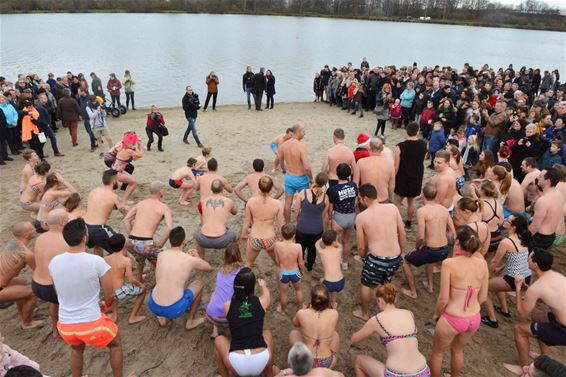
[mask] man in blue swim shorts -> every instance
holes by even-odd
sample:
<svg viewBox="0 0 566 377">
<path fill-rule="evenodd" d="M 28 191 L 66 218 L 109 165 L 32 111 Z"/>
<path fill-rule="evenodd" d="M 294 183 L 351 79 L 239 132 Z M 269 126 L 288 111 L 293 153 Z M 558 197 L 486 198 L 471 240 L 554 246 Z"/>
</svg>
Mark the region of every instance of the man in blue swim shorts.
<svg viewBox="0 0 566 377">
<path fill-rule="evenodd" d="M 176 227 L 171 230 L 169 238 L 172 247 L 158 254 L 155 277 L 157 283 L 149 295 L 148 304 L 150 311 L 158 317 L 159 324 L 163 327 L 167 324 L 167 320 L 178 318 L 188 311 L 188 318 L 185 326 L 186 330 L 191 330 L 205 322 L 205 317 L 194 318 L 201 299 L 203 284 L 201 280 L 194 280 L 187 286 L 192 270 L 207 272 L 212 272 L 212 268 L 208 263 L 197 256 L 196 250 L 190 250 L 188 254 L 183 252 L 183 248 L 187 245 L 185 232 L 182 227 Z"/>
<path fill-rule="evenodd" d="M 449 251 L 448 245 L 450 240 L 453 240 L 455 232 L 453 222 L 448 209 L 442 205 L 436 202 L 437 192 L 436 186 L 431 183 L 426 183 L 423 188 L 423 192 L 422 196 L 424 205 L 416 211 L 418 226 L 416 241 L 416 249 L 408 253 L 404 257 L 403 269 L 410 289 L 402 289 L 403 294 L 411 298 L 416 299 L 417 295 L 416 287 L 413 274 L 411 269 L 411 265 L 417 267 L 425 265 L 427 280 L 422 282 L 426 289 L 429 293 L 433 293 L 433 265 L 441 262 L 448 257 Z"/>
<path fill-rule="evenodd" d="M 292 132 L 292 138 L 284 142 L 278 149 L 281 169 L 284 174 L 285 198 L 284 215 L 286 223 L 290 223 L 291 211 L 291 207 L 293 202 L 293 198 L 296 193 L 309 188 L 309 185 L 312 180 L 312 170 L 308 159 L 306 147 L 301 141 L 306 133 L 304 124 L 298 123 L 291 128 Z"/>
</svg>

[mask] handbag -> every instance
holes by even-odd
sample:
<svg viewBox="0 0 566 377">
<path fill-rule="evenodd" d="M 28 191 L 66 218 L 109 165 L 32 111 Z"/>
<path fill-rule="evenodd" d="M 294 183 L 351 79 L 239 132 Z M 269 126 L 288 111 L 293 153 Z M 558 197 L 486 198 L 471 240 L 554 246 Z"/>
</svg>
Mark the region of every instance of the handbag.
<svg viewBox="0 0 566 377">
<path fill-rule="evenodd" d="M 41 132 L 37 134 L 39 141 L 42 143 L 46 143 L 47 139 L 45 133 L 43 132 Z"/>
<path fill-rule="evenodd" d="M 111 152 L 105 152 L 103 157 L 105 165 L 109 167 L 111 167 L 114 162 L 115 162 L 117 154 L 115 154 Z"/>
<path fill-rule="evenodd" d="M 158 132 L 163 136 L 168 136 L 169 134 L 168 130 L 164 125 L 160 125 L 158 128 Z"/>
</svg>

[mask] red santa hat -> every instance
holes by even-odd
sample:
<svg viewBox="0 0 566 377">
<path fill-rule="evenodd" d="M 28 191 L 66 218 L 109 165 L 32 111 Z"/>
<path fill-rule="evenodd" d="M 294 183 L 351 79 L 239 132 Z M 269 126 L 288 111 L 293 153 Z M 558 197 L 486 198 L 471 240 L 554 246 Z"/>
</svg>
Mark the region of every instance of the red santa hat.
<svg viewBox="0 0 566 377">
<path fill-rule="evenodd" d="M 360 133 L 357 138 L 357 147 L 360 148 L 367 146 L 370 142 L 371 141 L 370 137 L 366 134 L 364 133 Z"/>
</svg>

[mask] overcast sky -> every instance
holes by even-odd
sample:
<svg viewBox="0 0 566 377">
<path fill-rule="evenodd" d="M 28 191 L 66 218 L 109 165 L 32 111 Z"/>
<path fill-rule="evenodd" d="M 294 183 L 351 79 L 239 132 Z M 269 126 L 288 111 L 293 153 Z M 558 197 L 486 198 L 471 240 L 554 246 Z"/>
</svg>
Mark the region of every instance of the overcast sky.
<svg viewBox="0 0 566 377">
<path fill-rule="evenodd" d="M 544 2 L 551 6 L 561 8 L 566 8 L 566 0 L 543 0 L 543 3 Z M 517 5 L 523 2 L 523 0 L 496 0 L 494 1 L 499 2 L 503 4 L 508 4 Z"/>
</svg>

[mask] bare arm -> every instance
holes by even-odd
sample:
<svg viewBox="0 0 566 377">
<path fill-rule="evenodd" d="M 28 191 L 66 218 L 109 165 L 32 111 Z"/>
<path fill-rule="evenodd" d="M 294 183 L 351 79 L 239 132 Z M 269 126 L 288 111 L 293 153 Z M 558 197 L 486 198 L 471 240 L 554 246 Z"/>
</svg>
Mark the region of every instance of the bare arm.
<svg viewBox="0 0 566 377">
<path fill-rule="evenodd" d="M 330 172 L 329 166 L 329 162 L 328 151 L 325 156 L 325 158 L 322 165 L 321 172 L 323 172 L 327 174 Z"/>
<path fill-rule="evenodd" d="M 537 233 L 541 226 L 546 215 L 548 208 L 548 207 L 541 204 L 540 200 L 539 200 L 535 203 L 534 210 L 534 214 L 532 220 L 532 222 L 529 227 L 529 231 L 533 234 Z"/>
<path fill-rule="evenodd" d="M 223 184 L 224 188 L 228 193 L 232 193 L 233 191 L 233 189 L 229 183 L 226 179 L 223 179 Z"/>
<path fill-rule="evenodd" d="M 399 170 L 400 160 L 400 149 L 397 145 L 395 148 L 394 155 L 394 168 L 395 174 L 397 174 Z"/>
<path fill-rule="evenodd" d="M 436 323 L 440 317 L 443 313 L 449 301 L 450 289 L 450 270 L 447 263 L 445 263 L 449 260 L 445 260 L 442 262 L 441 273 L 440 286 L 440 290 L 435 309 L 434 319 Z"/>
<path fill-rule="evenodd" d="M 126 234 L 130 234 L 132 227 L 132 223 L 135 218 L 137 211 L 137 205 L 130 209 L 129 211 L 124 218 L 123 221 L 124 226 Z"/>
<path fill-rule="evenodd" d="M 280 166 L 283 173 L 284 174 L 286 173 L 285 168 L 284 149 L 284 144 L 282 144 L 278 149 L 277 151 L 279 156 Z"/>
<path fill-rule="evenodd" d="M 199 271 L 206 272 L 211 272 L 214 270 L 213 269 L 209 263 L 202 259 L 198 257 L 193 257 L 193 265 L 194 269 Z"/>
<path fill-rule="evenodd" d="M 275 180 L 271 180 L 273 181 L 273 186 L 274 192 L 273 196 L 275 199 L 279 199 L 284 193 L 284 188 L 282 184 Z"/>
<path fill-rule="evenodd" d="M 329 208 L 330 207 L 329 200 L 327 195 L 325 195 L 324 198 L 325 207 L 322 213 L 323 229 L 323 231 L 325 231 L 330 228 L 329 215 L 328 207 Z"/>
<path fill-rule="evenodd" d="M 526 293 L 523 300 L 517 299 L 516 304 L 517 311 L 521 318 L 526 319 L 534 308 L 539 297 L 537 282 L 535 282 L 531 287 L 527 289 Z M 521 288 L 524 283 L 523 277 L 515 276 L 516 290 L 517 297 L 521 297 Z"/>
<path fill-rule="evenodd" d="M 403 222 L 402 218 L 399 212 L 397 210 L 397 230 L 398 234 L 399 244 L 401 250 L 401 254 L 403 254 L 405 249 L 406 241 L 406 233 Z"/>
<path fill-rule="evenodd" d="M 360 184 L 361 176 L 360 171 L 360 167 L 359 169 L 360 164 L 358 162 L 353 169 L 353 175 L 352 180 L 359 188 Z"/>
<path fill-rule="evenodd" d="M 232 215 L 236 215 L 238 211 L 238 208 L 236 207 L 234 202 L 230 199 L 229 198 L 231 206 L 230 212 Z"/>
<path fill-rule="evenodd" d="M 247 199 L 242 192 L 243 189 L 248 185 L 247 178 L 247 177 L 243 179 L 235 186 L 234 191 L 237 197 L 245 203 L 247 203 Z"/>
<path fill-rule="evenodd" d="M 365 323 L 363 327 L 352 335 L 351 340 L 351 344 L 355 344 L 359 343 L 373 335 L 374 332 L 376 332 L 376 321 L 373 317 Z"/>
<path fill-rule="evenodd" d="M 301 160 L 303 164 L 305 171 L 308 176 L 310 181 L 312 181 L 313 180 L 312 171 L 305 146 L 303 144 L 303 148 L 301 148 Z"/>
<path fill-rule="evenodd" d="M 481 305 L 486 301 L 488 293 L 489 279 L 489 273 L 486 268 L 486 270 L 484 276 L 482 280 L 480 290 L 478 294 L 478 303 Z M 488 262 L 482 261 L 486 264 Z M 516 296 L 519 297 L 521 296 Z"/>
<path fill-rule="evenodd" d="M 417 225 L 418 223 L 417 231 L 416 244 L 416 248 L 420 248 L 421 247 L 425 244 L 426 226 L 426 221 L 424 216 L 420 210 L 417 210 Z"/>
<path fill-rule="evenodd" d="M 357 218 L 356 216 L 356 241 L 358 253 L 362 259 L 365 255 L 367 250 L 366 240 L 364 231 L 362 223 L 359 219 L 360 219 L 359 215 Z"/>
<path fill-rule="evenodd" d="M 390 199 L 394 198 L 395 179 L 395 172 L 392 168 L 391 173 L 389 176 L 388 187 L 388 195 Z"/>
<path fill-rule="evenodd" d="M 164 213 L 164 218 L 166 226 L 166 229 L 158 244 L 158 245 L 161 249 L 165 244 L 169 238 L 170 233 L 173 227 L 173 225 L 172 212 L 170 208 L 166 206 Z"/>
<path fill-rule="evenodd" d="M 455 238 L 455 229 L 453 220 L 451 216 L 448 216 L 447 227 L 447 238 L 449 243 L 453 243 L 453 242 Z"/>
<path fill-rule="evenodd" d="M 245 211 L 245 216 L 241 234 L 240 239 L 243 240 L 247 239 L 248 231 L 249 228 L 252 222 L 252 216 L 250 208 L 246 204 Z"/>
<path fill-rule="evenodd" d="M 489 263 L 489 270 L 491 273 L 495 272 L 500 263 L 508 250 L 513 250 L 508 247 L 510 247 L 510 243 L 507 238 L 504 238 L 499 244 L 495 255 Z"/>
<path fill-rule="evenodd" d="M 300 215 L 301 205 L 302 201 L 307 199 L 306 198 L 303 190 L 298 195 L 294 203 L 295 209 L 295 219 L 298 219 Z"/>
<path fill-rule="evenodd" d="M 284 209 L 282 204 L 280 202 L 279 204 L 279 209 L 277 215 L 277 220 L 279 233 L 281 232 L 281 228 L 285 225 L 284 214 Z"/>
<path fill-rule="evenodd" d="M 262 289 L 261 295 L 260 295 L 259 299 L 261 304 L 264 309 L 265 310 L 269 309 L 271 297 L 270 296 L 270 292 L 268 288 L 267 287 L 265 280 L 261 279 L 258 279 L 258 284 Z"/>
</svg>

